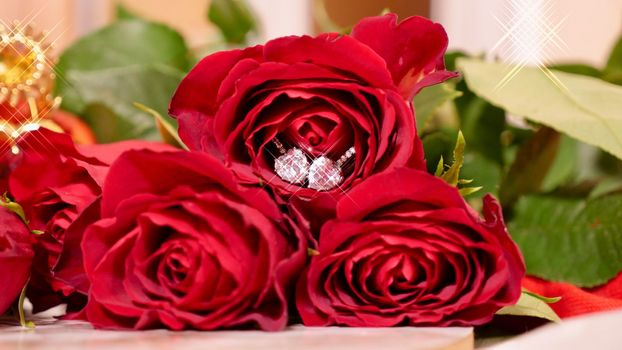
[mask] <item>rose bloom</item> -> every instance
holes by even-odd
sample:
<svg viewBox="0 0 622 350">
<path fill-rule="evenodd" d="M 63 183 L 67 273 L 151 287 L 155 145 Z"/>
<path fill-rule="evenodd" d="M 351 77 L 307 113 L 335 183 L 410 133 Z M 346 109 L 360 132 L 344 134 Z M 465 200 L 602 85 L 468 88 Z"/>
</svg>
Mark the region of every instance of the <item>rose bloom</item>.
<svg viewBox="0 0 622 350">
<path fill-rule="evenodd" d="M 8 193 L 8 181 L 10 174 L 18 162 L 21 157 L 12 153 L 9 145 L 7 140 L 0 137 L 0 143 L 3 143 L 3 146 L 0 146 L 0 194 Z"/>
<path fill-rule="evenodd" d="M 45 118 L 39 121 L 40 124 L 47 128 L 58 131 L 63 131 L 71 136 L 74 141 L 79 144 L 92 144 L 96 142 L 94 134 L 87 125 L 76 116 L 68 112 L 60 110 L 49 111 Z M 19 162 L 21 158 L 21 154 L 14 154 L 11 149 L 14 144 L 14 139 L 10 136 L 8 131 L 0 132 L 0 193 L 4 193 L 8 192 L 8 179 L 11 172 Z M 12 109 L 10 105 L 6 103 L 0 103 L 0 123 L 7 121 L 14 125 L 28 122 L 25 113 L 30 116 L 30 108 L 26 105 L 27 110 L 23 111 Z M 16 121 L 12 116 L 20 116 Z"/>
<path fill-rule="evenodd" d="M 267 192 L 260 188 L 243 188 L 236 183 L 232 173 L 217 160 L 203 153 L 131 151 L 124 154 L 112 165 L 103 189 L 101 219 L 86 230 L 82 244 L 85 267 L 91 286 L 84 318 L 98 328 L 122 328 L 145 329 L 154 328 L 185 329 L 258 328 L 271 331 L 284 328 L 288 319 L 288 302 L 294 281 L 304 267 L 307 256 L 305 234 L 291 218 L 282 213 Z"/>
<path fill-rule="evenodd" d="M 367 326 L 372 327 L 406 325 L 429 326 L 472 326 L 487 323 L 501 307 L 514 304 L 520 296 L 525 267 L 520 252 L 509 236 L 503 221 L 500 206 L 492 197 L 484 198 L 483 220 L 467 206 L 456 188 L 425 172 L 411 169 L 398 169 L 393 172 L 372 176 L 355 188 L 337 204 L 337 218 L 323 225 L 319 239 L 319 255 L 313 257 L 297 288 L 297 307 L 306 326 Z"/>
<path fill-rule="evenodd" d="M 178 119 L 180 136 L 190 149 L 212 153 L 231 167 L 242 182 L 250 184 L 267 184 L 287 200 L 292 197 L 300 208 L 318 227 L 324 219 L 333 216 L 336 202 L 350 187 L 372 174 L 403 166 L 425 169 L 424 155 L 421 143 L 416 133 L 412 98 L 423 87 L 441 82 L 456 75 L 444 69 L 443 57 L 447 44 L 447 36 L 442 26 L 421 17 L 411 17 L 398 24 L 396 14 L 365 18 L 355 26 L 350 35 L 324 34 L 317 37 L 292 36 L 276 39 L 259 46 L 216 53 L 205 58 L 183 79 L 170 104 L 170 114 Z M 339 185 L 329 190 L 319 191 L 308 186 L 308 181 L 296 184 L 284 180 L 275 173 L 275 160 L 281 153 L 274 140 L 283 144 L 283 149 L 297 148 L 305 152 L 310 161 L 323 155 L 336 162 L 352 146 L 356 153 L 342 167 L 344 179 Z"/>
<path fill-rule="evenodd" d="M 69 134 L 78 144 L 92 144 L 96 142 L 95 135 L 86 123 L 77 116 L 69 112 L 60 109 L 52 108 L 49 101 L 45 98 L 39 98 L 35 100 L 40 117 L 33 118 L 31 108 L 26 98 L 20 98 L 15 106 L 9 103 L 8 99 L 0 103 L 0 123 L 9 125 L 15 128 L 23 124 L 27 124 L 36 120 L 38 125 L 39 124 L 49 129 Z M 7 138 L 5 132 L 0 132 L 0 139 Z M 4 151 L 10 143 L 5 143 L 0 147 Z"/>
<path fill-rule="evenodd" d="M 25 134 L 19 139 L 17 144 L 20 149 L 19 159 L 9 175 L 9 191 L 14 200 L 23 207 L 31 229 L 44 232 L 37 236 L 36 255 L 33 267 L 33 277 L 27 292 L 36 312 L 44 310 L 66 301 L 70 309 L 79 308 L 85 303 L 85 294 L 88 289 L 87 280 L 82 270 L 80 243 L 84 226 L 98 219 L 99 215 L 97 201 L 101 193 L 101 188 L 110 163 L 122 152 L 130 149 L 145 148 L 172 149 L 165 145 L 140 141 L 131 141 L 102 145 L 75 145 L 69 135 L 57 133 L 46 129 L 41 129 Z M 70 229 L 79 216 L 84 216 L 75 228 Z"/>
<path fill-rule="evenodd" d="M 0 294 L 0 315 L 4 314 L 17 298 L 30 277 L 30 269 L 34 253 L 32 248 L 33 238 L 29 230 L 21 218 L 7 208 L 0 206 L 0 276 L 2 276 L 2 291 Z"/>
</svg>

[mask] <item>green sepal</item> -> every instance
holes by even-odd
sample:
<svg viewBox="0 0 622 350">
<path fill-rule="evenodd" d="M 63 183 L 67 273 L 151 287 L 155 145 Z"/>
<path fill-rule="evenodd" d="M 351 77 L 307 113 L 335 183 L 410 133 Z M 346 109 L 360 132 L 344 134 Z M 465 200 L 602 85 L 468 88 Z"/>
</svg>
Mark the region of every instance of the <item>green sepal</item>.
<svg viewBox="0 0 622 350">
<path fill-rule="evenodd" d="M 459 193 L 464 197 L 470 195 L 479 191 L 484 187 L 482 186 L 479 186 L 475 187 L 467 187 L 461 188 L 459 189 Z"/>
<path fill-rule="evenodd" d="M 474 179 L 459 179 L 460 171 L 464 163 L 464 154 L 466 146 L 466 142 L 461 131 L 459 130 L 456 143 L 453 153 L 453 163 L 448 169 L 444 171 L 444 160 L 442 154 L 436 168 L 435 176 L 439 177 L 452 186 L 459 187 L 460 194 L 464 197 L 474 193 L 482 189 L 482 186 L 470 187 L 460 187 L 458 186 L 472 183 Z"/>
<path fill-rule="evenodd" d="M 451 166 L 439 176 L 448 183 L 453 186 L 457 186 L 459 181 L 460 169 L 462 168 L 464 161 L 464 154 L 466 143 L 463 135 L 461 131 L 459 131 L 455 147 L 453 153 L 453 162 Z"/>
<path fill-rule="evenodd" d="M 0 200 L 0 206 L 4 207 L 8 209 L 20 217 L 24 223 L 28 224 L 25 213 L 22 206 L 16 202 L 12 201 L 8 196 L 6 193 L 5 193 Z"/>
<path fill-rule="evenodd" d="M 311 248 L 307 248 L 307 252 L 308 256 L 316 256 L 320 255 L 320 252 L 318 250 Z"/>
<path fill-rule="evenodd" d="M 137 102 L 133 103 L 136 108 L 153 116 L 157 127 L 164 142 L 171 145 L 186 150 L 190 149 L 185 145 L 172 125 L 166 121 L 166 119 L 158 112 L 153 109 L 146 106 Z"/>
<path fill-rule="evenodd" d="M 441 177 L 443 173 L 444 169 L 444 160 L 442 155 L 441 155 L 434 174 L 437 177 Z"/>
</svg>

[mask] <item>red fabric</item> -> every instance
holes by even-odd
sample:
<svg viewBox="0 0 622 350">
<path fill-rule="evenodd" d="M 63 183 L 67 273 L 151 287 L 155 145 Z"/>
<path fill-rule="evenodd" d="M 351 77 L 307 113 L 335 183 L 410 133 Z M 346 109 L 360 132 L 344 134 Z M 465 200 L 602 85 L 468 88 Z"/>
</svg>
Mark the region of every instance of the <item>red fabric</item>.
<svg viewBox="0 0 622 350">
<path fill-rule="evenodd" d="M 586 289 L 579 288 L 567 283 L 546 281 L 535 277 L 524 277 L 523 284 L 524 288 L 535 293 L 549 297 L 556 297 L 558 296 L 562 298 L 559 302 L 550 304 L 554 311 L 562 318 L 570 317 L 588 313 L 622 308 L 622 272 L 606 284 L 598 287 Z"/>
</svg>

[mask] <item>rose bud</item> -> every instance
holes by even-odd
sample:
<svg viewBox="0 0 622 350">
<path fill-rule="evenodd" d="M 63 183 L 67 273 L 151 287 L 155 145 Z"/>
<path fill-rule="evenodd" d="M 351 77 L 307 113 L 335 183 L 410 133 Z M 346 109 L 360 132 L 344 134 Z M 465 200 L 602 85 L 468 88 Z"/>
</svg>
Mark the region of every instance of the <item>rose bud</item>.
<svg viewBox="0 0 622 350">
<path fill-rule="evenodd" d="M 352 190 L 337 204 L 337 218 L 323 225 L 319 239 L 318 255 L 313 257 L 297 288 L 297 306 L 305 326 L 355 326 L 376 327 L 405 325 L 428 326 L 472 326 L 487 323 L 501 307 L 514 304 L 521 294 L 521 280 L 525 272 L 522 256 L 506 230 L 499 204 L 491 197 L 485 197 L 483 207 L 484 219 L 480 218 L 465 202 L 456 188 L 425 172 L 411 169 L 398 169 L 392 172 L 372 176 Z"/>
<path fill-rule="evenodd" d="M 166 145 L 141 141 L 129 141 L 103 145 L 75 145 L 69 135 L 57 133 L 43 128 L 23 135 L 17 140 L 17 145 L 20 150 L 19 160 L 9 176 L 9 191 L 14 200 L 22 206 L 31 229 L 44 232 L 37 239 L 35 247 L 36 255 L 33 267 L 33 275 L 27 292 L 36 313 L 62 303 L 67 303 L 70 311 L 81 308 L 85 302 L 85 294 L 88 289 L 87 281 L 82 270 L 80 242 L 84 225 L 99 219 L 99 211 L 95 208 L 87 209 L 91 207 L 97 207 L 102 185 L 110 164 L 118 155 L 127 150 L 147 148 L 173 149 Z M 74 222 L 82 216 L 79 225 L 70 230 Z M 71 242 L 65 247 L 65 241 Z"/>
<path fill-rule="evenodd" d="M 289 217 L 282 213 L 267 192 L 260 188 L 243 188 L 236 183 L 233 174 L 217 160 L 203 153 L 132 151 L 124 154 L 112 165 L 104 186 L 102 200 L 102 219 L 87 229 L 82 242 L 86 272 L 91 284 L 88 303 L 83 316 L 97 328 L 117 329 L 122 328 L 145 329 L 157 328 L 206 330 L 251 327 L 271 331 L 284 328 L 288 319 L 288 303 L 295 279 L 304 267 L 307 255 L 305 234 Z"/>
<path fill-rule="evenodd" d="M 7 208 L 0 206 L 0 276 L 2 276 L 2 291 L 0 294 L 0 315 L 4 314 L 17 298 L 27 282 L 30 276 L 30 270 L 34 253 L 32 247 L 33 239 L 30 231 L 21 218 Z"/>
<path fill-rule="evenodd" d="M 190 149 L 208 152 L 223 160 L 236 174 L 241 181 L 248 184 L 267 184 L 288 202 L 291 198 L 316 229 L 328 218 L 333 217 L 336 202 L 353 185 L 372 174 L 403 166 L 425 169 L 424 155 L 421 142 L 416 133 L 412 97 L 423 87 L 441 82 L 456 75 L 445 70 L 443 59 L 447 44 L 447 36 L 442 26 L 420 17 L 411 17 L 398 24 L 396 14 L 364 19 L 355 26 L 351 35 L 323 34 L 317 37 L 292 36 L 275 39 L 261 46 L 215 53 L 205 58 L 183 79 L 170 104 L 170 114 L 178 119 L 180 136 Z"/>
</svg>

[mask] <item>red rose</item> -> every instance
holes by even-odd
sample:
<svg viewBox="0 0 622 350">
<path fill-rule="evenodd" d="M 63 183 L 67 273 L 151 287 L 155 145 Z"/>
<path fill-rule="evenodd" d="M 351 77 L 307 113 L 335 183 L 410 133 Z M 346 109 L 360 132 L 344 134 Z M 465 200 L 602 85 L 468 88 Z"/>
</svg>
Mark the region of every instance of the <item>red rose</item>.
<svg viewBox="0 0 622 350">
<path fill-rule="evenodd" d="M 7 140 L 0 137 L 0 143 L 3 143 L 3 146 L 0 146 L 0 195 L 8 192 L 8 182 L 10 174 L 18 162 L 21 157 L 12 153 L 10 149 L 10 145 Z"/>
<path fill-rule="evenodd" d="M 33 303 L 35 311 L 43 310 L 63 302 L 69 302 L 70 308 L 74 306 L 78 307 L 85 302 L 84 294 L 88 286 L 83 283 L 86 279 L 83 273 L 75 274 L 75 267 L 80 268 L 82 264 L 79 247 L 83 226 L 98 219 L 98 211 L 94 209 L 88 210 L 79 226 L 70 230 L 73 224 L 90 206 L 97 207 L 96 201 L 101 193 L 101 187 L 110 163 L 121 153 L 126 150 L 140 148 L 156 148 L 169 149 L 169 146 L 139 141 L 131 141 L 105 145 L 76 146 L 68 135 L 56 133 L 46 129 L 42 129 L 25 134 L 19 139 L 20 159 L 17 165 L 10 175 L 9 181 L 10 195 L 23 207 L 31 229 L 44 231 L 44 234 L 37 236 L 36 254 L 31 282 L 27 293 Z M 64 268 L 71 266 L 72 275 L 67 274 Z M 69 245 L 65 246 L 65 240 L 71 241 Z"/>
<path fill-rule="evenodd" d="M 87 228 L 82 244 L 86 271 L 91 284 L 85 318 L 98 328 L 132 328 L 136 329 L 159 328 L 204 330 L 252 326 L 267 330 L 281 330 L 287 323 L 288 287 L 304 266 L 306 251 L 303 234 L 290 218 L 284 215 L 265 191 L 259 188 L 242 188 L 237 185 L 232 174 L 219 161 L 204 154 L 187 152 L 165 152 L 133 151 L 123 155 L 112 165 L 105 184 L 102 199 L 102 220 Z"/>
<path fill-rule="evenodd" d="M 0 294 L 0 315 L 4 314 L 18 296 L 30 277 L 30 269 L 33 257 L 32 240 L 31 233 L 25 224 L 18 216 L 8 209 L 0 206 L 0 276 L 2 276 L 2 291 Z"/>
<path fill-rule="evenodd" d="M 319 240 L 319 255 L 312 257 L 310 265 L 299 282 L 297 292 L 297 306 L 305 325 L 320 326 L 336 325 L 347 326 L 386 326 L 407 325 L 468 326 L 484 324 L 490 320 L 499 308 L 516 303 L 521 291 L 521 282 L 525 269 L 521 254 L 509 236 L 503 221 L 500 207 L 491 196 L 484 199 L 484 221 L 466 205 L 456 188 L 425 172 L 409 169 L 399 169 L 393 172 L 373 176 L 356 187 L 338 203 L 336 219 L 325 224 L 322 228 Z"/>
<path fill-rule="evenodd" d="M 438 83 L 455 75 L 444 70 L 443 56 L 447 45 L 447 36 L 442 26 L 420 17 L 411 17 L 397 24 L 397 15 L 389 15 L 364 19 L 354 29 L 351 35 L 324 34 L 314 38 L 291 36 L 272 40 L 262 46 L 216 53 L 203 59 L 183 80 L 173 98 L 169 113 L 178 119 L 180 136 L 191 149 L 209 152 L 224 160 L 243 182 L 251 184 L 268 183 L 278 194 L 287 198 L 293 195 L 318 227 L 322 218 L 333 217 L 336 200 L 355 183 L 374 173 L 403 166 L 425 169 L 423 150 L 415 129 L 412 96 L 423 87 Z M 343 177 L 336 186 L 318 187 L 311 184 L 317 176 L 294 176 L 290 179 L 276 175 L 275 158 L 292 148 L 299 148 L 308 162 L 323 156 L 335 162 L 352 147 L 355 152 L 341 167 Z M 275 139 L 284 146 L 276 146 Z"/>
</svg>

